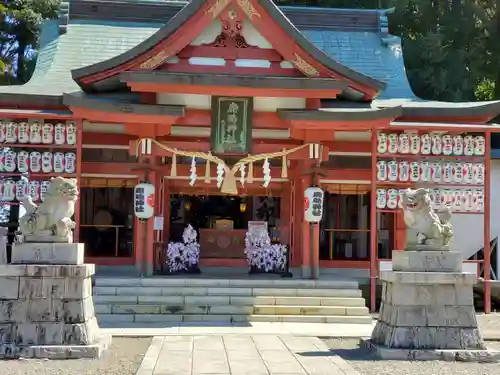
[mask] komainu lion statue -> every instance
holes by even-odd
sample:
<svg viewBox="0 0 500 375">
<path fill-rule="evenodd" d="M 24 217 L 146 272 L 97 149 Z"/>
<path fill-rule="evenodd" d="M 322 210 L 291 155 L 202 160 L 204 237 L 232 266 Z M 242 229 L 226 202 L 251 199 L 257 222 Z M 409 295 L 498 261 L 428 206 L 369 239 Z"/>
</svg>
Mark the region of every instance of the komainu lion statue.
<svg viewBox="0 0 500 375">
<path fill-rule="evenodd" d="M 19 219 L 19 224 L 22 236 L 26 242 L 57 242 L 72 243 L 75 224 L 71 219 L 75 210 L 75 204 L 78 198 L 79 193 L 76 179 L 59 177 L 51 179 L 47 192 L 44 196 L 44 200 L 40 205 L 36 205 L 29 196 L 24 198 L 22 202 L 27 213 Z"/>
<path fill-rule="evenodd" d="M 428 250 L 445 250 L 449 249 L 453 235 L 453 229 L 450 222 L 451 216 L 451 209 L 448 207 L 439 211 L 435 211 L 431 206 L 431 201 L 428 189 L 419 188 L 415 190 L 408 189 L 402 194 L 401 207 L 404 212 L 404 221 L 407 227 L 417 231 L 417 245 L 428 247 Z"/>
</svg>

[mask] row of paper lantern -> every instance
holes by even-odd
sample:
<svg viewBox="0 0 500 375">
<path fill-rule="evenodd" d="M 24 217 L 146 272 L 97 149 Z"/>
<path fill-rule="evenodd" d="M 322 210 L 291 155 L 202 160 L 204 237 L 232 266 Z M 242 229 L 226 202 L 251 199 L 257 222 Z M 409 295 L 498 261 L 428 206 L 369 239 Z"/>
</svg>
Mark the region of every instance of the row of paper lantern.
<svg viewBox="0 0 500 375">
<path fill-rule="evenodd" d="M 24 144 L 45 144 L 68 145 L 76 145 L 77 135 L 77 131 L 76 126 L 73 122 L 52 124 L 35 122 L 31 123 L 23 122 L 18 123 L 14 122 L 8 122 L 0 121 L 0 143 L 9 143 L 13 144 L 17 143 Z"/>
<path fill-rule="evenodd" d="M 15 152 L 14 150 L 8 150 L 0 153 L 0 172 L 4 172 L 11 173 L 15 172 L 26 173 L 30 172 L 33 173 L 66 173 L 71 174 L 76 172 L 76 154 L 72 152 L 65 153 L 59 152 L 40 152 L 36 151 L 32 152 L 24 151 Z"/>
<path fill-rule="evenodd" d="M 437 188 L 435 189 L 429 189 L 429 196 L 431 200 L 431 204 L 433 208 L 438 210 L 449 206 L 454 212 L 483 212 L 484 208 L 484 193 L 483 189 L 445 189 Z M 399 208 L 402 195 L 405 189 L 377 189 L 377 198 L 376 207 L 379 209 L 395 209 Z"/>
<path fill-rule="evenodd" d="M 33 201 L 43 201 L 45 195 L 50 185 L 50 181 L 29 181 L 25 178 L 21 178 L 20 180 L 14 181 L 11 179 L 0 180 L 0 199 L 4 202 L 22 201 L 25 197 L 30 196 Z"/>
<path fill-rule="evenodd" d="M 485 136 L 442 135 L 433 133 L 431 134 L 403 133 L 399 134 L 394 133 L 388 134 L 380 132 L 377 136 L 377 152 L 380 154 L 398 154 L 445 155 L 484 156 L 485 152 Z"/>
<path fill-rule="evenodd" d="M 380 159 L 377 163 L 377 181 L 404 182 L 422 182 L 437 183 L 472 184 L 480 185 L 484 183 L 484 178 L 485 168 L 484 163 L 429 161 L 400 161 L 392 160 L 388 161 Z"/>
</svg>

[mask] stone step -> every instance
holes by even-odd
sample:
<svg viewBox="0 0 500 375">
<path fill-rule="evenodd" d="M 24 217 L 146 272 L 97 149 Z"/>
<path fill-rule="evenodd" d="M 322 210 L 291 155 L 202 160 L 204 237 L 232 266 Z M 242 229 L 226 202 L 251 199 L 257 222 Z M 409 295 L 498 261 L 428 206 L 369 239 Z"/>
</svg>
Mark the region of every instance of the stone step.
<svg viewBox="0 0 500 375">
<path fill-rule="evenodd" d="M 287 322 L 322 323 L 355 324 L 372 324 L 372 320 L 371 316 L 328 316 L 306 315 L 253 315 L 231 314 L 100 314 L 98 317 L 99 322 L 104 328 L 108 325 L 119 325 L 129 323 L 159 323 L 172 324 L 186 322 L 260 322 Z"/>
<path fill-rule="evenodd" d="M 205 295 L 197 296 L 162 296 L 148 295 L 142 296 L 114 295 L 94 295 L 94 303 L 97 305 L 102 304 L 106 305 L 117 304 L 159 304 L 182 305 L 187 304 L 251 306 L 257 305 L 302 306 L 334 306 L 361 307 L 365 307 L 365 300 L 360 297 L 296 297 L 274 296 L 209 296 Z"/>
<path fill-rule="evenodd" d="M 322 316 L 369 316 L 369 311 L 367 307 L 357 307 L 335 306 L 289 306 L 257 305 L 253 307 L 253 314 L 258 315 L 304 315 L 311 316 L 309 315 Z"/>
<path fill-rule="evenodd" d="M 359 287 L 358 282 L 349 280 L 318 280 L 288 279 L 257 279 L 259 278 L 238 279 L 196 278 L 198 277 L 186 278 L 169 277 L 163 278 L 158 277 L 148 278 L 140 278 L 96 277 L 93 284 L 97 287 L 155 287 L 159 288 L 176 287 L 194 287 L 217 288 L 228 288 L 232 287 L 241 288 L 298 288 L 357 289 Z"/>
<path fill-rule="evenodd" d="M 361 290 L 357 288 L 348 288 L 344 289 L 336 288 L 297 288 L 287 287 L 273 288 L 269 287 L 265 288 L 259 287 L 174 287 L 118 286 L 95 286 L 93 289 L 94 296 L 104 295 L 113 296 L 205 296 L 261 296 L 304 297 L 343 297 L 354 298 L 361 297 Z"/>
<path fill-rule="evenodd" d="M 333 316 L 359 316 L 368 315 L 368 309 L 364 307 L 328 306 L 286 306 L 264 305 L 251 306 L 237 305 L 171 305 L 109 304 L 96 304 L 95 309 L 97 314 L 132 314 L 136 315 L 143 314 L 174 314 L 183 315 L 188 314 L 205 315 L 209 314 L 216 315 L 302 315 Z"/>
</svg>

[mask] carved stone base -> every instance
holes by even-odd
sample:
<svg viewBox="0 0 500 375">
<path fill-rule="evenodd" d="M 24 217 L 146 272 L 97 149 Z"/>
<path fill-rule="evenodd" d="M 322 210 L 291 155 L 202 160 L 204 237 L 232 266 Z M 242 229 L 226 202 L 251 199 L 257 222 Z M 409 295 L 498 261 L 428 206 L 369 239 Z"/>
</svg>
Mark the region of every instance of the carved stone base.
<svg viewBox="0 0 500 375">
<path fill-rule="evenodd" d="M 433 244 L 413 244 L 409 243 L 405 248 L 405 251 L 449 251 L 451 250 L 449 246 L 445 246 Z"/>
<path fill-rule="evenodd" d="M 393 251 L 392 266 L 393 271 L 397 271 L 406 272 L 410 271 L 417 272 L 462 272 L 462 256 L 461 252 L 451 251 Z"/>
<path fill-rule="evenodd" d="M 95 273 L 94 265 L 0 265 L 0 358 L 30 357 L 35 358 L 98 358 L 110 340 L 101 336 L 94 311 L 92 296 L 91 276 Z"/>
<path fill-rule="evenodd" d="M 69 244 L 67 243 L 23 243 L 19 244 L 15 244 L 12 249 L 12 264 L 47 264 L 70 265 L 82 265 L 84 262 L 84 244 L 78 243 Z"/>
<path fill-rule="evenodd" d="M 370 339 L 361 339 L 361 346 L 365 348 L 370 352 L 383 360 L 415 360 L 419 361 L 438 360 L 445 361 L 468 362 L 479 362 L 483 363 L 488 362 L 500 362 L 500 352 L 493 350 L 462 350 L 452 349 L 448 350 L 434 349 L 395 349 L 376 344 Z"/>
<path fill-rule="evenodd" d="M 67 233 L 66 236 L 54 236 L 51 232 L 44 234 L 39 234 L 23 235 L 23 242 L 30 243 L 73 243 L 73 237 L 72 232 Z"/>
<path fill-rule="evenodd" d="M 426 252 L 416 252 L 409 254 L 405 252 L 393 252 L 393 264 L 400 269 L 410 270 L 414 264 L 417 272 L 381 271 L 380 279 L 383 285 L 382 300 L 378 321 L 372 333 L 371 342 L 383 348 L 411 350 L 443 350 L 447 349 L 470 350 L 485 350 L 486 346 L 478 328 L 473 301 L 473 286 L 477 280 L 474 274 L 446 271 L 458 268 L 456 254 L 448 252 L 430 254 Z"/>
</svg>

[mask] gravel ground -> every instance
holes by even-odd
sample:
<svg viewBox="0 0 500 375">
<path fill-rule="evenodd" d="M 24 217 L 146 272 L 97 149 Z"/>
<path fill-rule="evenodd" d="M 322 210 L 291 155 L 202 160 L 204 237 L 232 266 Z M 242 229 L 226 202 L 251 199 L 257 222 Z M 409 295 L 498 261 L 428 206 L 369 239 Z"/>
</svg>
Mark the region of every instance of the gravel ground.
<svg viewBox="0 0 500 375">
<path fill-rule="evenodd" d="M 44 360 L 18 360 L 0 361 L 0 375 L 135 375 L 150 344 L 152 338 L 121 338 L 117 337 L 112 339 L 112 344 L 100 360 L 56 360 L 52 361 Z"/>
<path fill-rule="evenodd" d="M 348 339 L 344 340 L 340 339 L 324 339 L 325 343 L 336 352 L 362 375 L 457 375 L 495 375 L 499 374 L 500 363 L 475 363 L 432 361 L 384 361 L 375 359 L 366 351 L 358 346 L 358 340 Z M 487 342 L 488 347 L 495 350 L 500 350 L 500 342 Z"/>
</svg>

